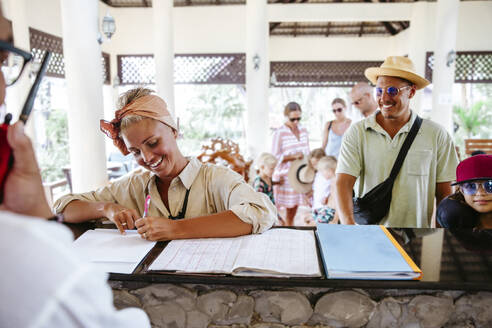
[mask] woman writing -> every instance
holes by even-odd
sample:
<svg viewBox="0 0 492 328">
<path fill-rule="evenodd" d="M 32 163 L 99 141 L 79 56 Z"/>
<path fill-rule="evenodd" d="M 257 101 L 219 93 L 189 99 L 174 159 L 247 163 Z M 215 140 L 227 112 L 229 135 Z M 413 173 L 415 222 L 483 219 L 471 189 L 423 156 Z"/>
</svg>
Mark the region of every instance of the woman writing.
<svg viewBox="0 0 492 328">
<path fill-rule="evenodd" d="M 201 164 L 196 158 L 183 157 L 177 145 L 177 128 L 163 100 L 152 93 L 150 89 L 138 88 L 127 92 L 120 97 L 120 108 L 111 122 L 101 121 L 101 128 L 113 141 L 123 154 L 132 153 L 140 168 L 104 187 L 92 192 L 64 196 L 55 203 L 55 211 L 63 214 L 66 222 L 79 222 L 104 217 L 112 220 L 123 234 L 125 229 L 137 228 L 142 237 L 149 240 L 161 240 L 215 237 L 229 237 L 262 232 L 270 228 L 276 219 L 276 212 L 274 207 L 265 195 L 255 192 L 239 175 L 225 167 Z M 150 200 L 147 216 L 143 218 L 145 200 L 149 194 Z"/>
<path fill-rule="evenodd" d="M 295 102 L 290 102 L 285 106 L 284 113 L 286 120 L 285 124 L 276 130 L 273 139 L 272 152 L 278 161 L 272 180 L 277 183 L 274 186 L 274 191 L 275 205 L 279 208 L 283 207 L 286 208 L 286 213 L 285 224 L 289 226 L 293 225 L 298 206 L 304 202 L 304 196 L 294 191 L 288 182 L 287 175 L 290 167 L 291 161 L 298 159 L 302 159 L 304 155 L 309 153 L 309 141 L 307 129 L 299 125 L 301 118 L 302 111 L 300 105 Z"/>
<path fill-rule="evenodd" d="M 344 100 L 340 98 L 335 98 L 332 102 L 332 109 L 335 116 L 335 120 L 330 121 L 326 123 L 324 127 L 323 134 L 322 149 L 324 149 L 327 156 L 333 156 L 337 158 L 339 154 L 343 135 L 350 126 L 351 120 L 345 116 L 346 110 L 346 104 Z"/>
</svg>

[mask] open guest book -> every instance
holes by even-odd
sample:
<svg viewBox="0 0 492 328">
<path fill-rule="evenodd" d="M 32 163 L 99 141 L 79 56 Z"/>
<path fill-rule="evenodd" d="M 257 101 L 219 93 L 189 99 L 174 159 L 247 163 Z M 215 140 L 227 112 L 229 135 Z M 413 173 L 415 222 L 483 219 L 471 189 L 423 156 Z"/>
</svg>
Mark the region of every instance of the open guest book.
<svg viewBox="0 0 492 328">
<path fill-rule="evenodd" d="M 125 235 L 121 235 L 118 229 L 96 229 L 87 231 L 74 241 L 73 247 L 78 254 L 85 260 L 92 263 L 104 271 L 118 273 L 132 273 L 139 263 L 153 247 L 157 243 L 142 239 L 136 230 L 127 230 Z"/>
<path fill-rule="evenodd" d="M 172 240 L 150 266 L 149 270 L 156 271 L 168 271 L 188 273 L 209 273 L 230 274 L 238 276 L 263 276 L 286 277 L 321 277 L 321 272 L 318 257 L 315 237 L 313 230 L 301 230 L 280 228 L 269 230 L 261 234 L 248 235 L 232 238 L 215 238 L 180 240 Z"/>
<path fill-rule="evenodd" d="M 390 280 L 418 280 L 422 278 L 422 272 L 384 226 L 370 225 L 352 226 L 328 224 L 317 224 L 317 234 L 320 244 L 321 254 L 324 264 L 327 278 L 334 279 L 367 279 Z"/>
</svg>

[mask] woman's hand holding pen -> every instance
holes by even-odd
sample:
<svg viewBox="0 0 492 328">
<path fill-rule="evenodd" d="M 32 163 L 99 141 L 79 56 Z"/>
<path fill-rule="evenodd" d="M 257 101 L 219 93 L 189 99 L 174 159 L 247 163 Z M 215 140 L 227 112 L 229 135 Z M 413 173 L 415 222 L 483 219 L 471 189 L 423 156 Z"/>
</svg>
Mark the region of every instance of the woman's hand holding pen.
<svg viewBox="0 0 492 328">
<path fill-rule="evenodd" d="M 115 223 L 117 227 L 122 234 L 125 234 L 125 230 L 130 229 L 130 230 L 136 228 L 134 223 L 140 216 L 136 210 L 130 209 L 127 208 L 118 204 L 113 203 L 109 203 L 105 205 L 104 211 L 106 214 L 105 216 L 114 223 Z"/>
<path fill-rule="evenodd" d="M 174 239 L 175 235 L 174 229 L 175 227 L 174 221 L 164 217 L 152 217 L 148 216 L 138 219 L 135 223 L 135 225 L 139 234 L 145 239 L 152 241 L 156 241 L 169 240 Z"/>
</svg>

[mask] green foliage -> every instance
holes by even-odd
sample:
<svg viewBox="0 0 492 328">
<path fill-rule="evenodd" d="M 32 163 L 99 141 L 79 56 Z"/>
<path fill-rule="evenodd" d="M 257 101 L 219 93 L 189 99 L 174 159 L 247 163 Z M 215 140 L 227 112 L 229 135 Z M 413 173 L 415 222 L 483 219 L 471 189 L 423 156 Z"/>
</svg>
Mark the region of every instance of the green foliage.
<svg viewBox="0 0 492 328">
<path fill-rule="evenodd" d="M 180 146 L 185 154 L 198 153 L 202 144 L 208 142 L 211 138 L 220 137 L 238 142 L 245 136 L 244 132 L 243 115 L 245 107 L 239 87 L 226 85 L 209 85 L 207 86 L 188 86 L 187 91 L 189 97 L 184 109 L 180 111 L 180 130 L 183 137 L 180 142 Z"/>
<path fill-rule="evenodd" d="M 52 182 L 64 178 L 61 168 L 69 164 L 69 151 L 68 138 L 67 115 L 65 111 L 58 109 L 52 109 L 49 113 L 48 118 L 45 123 L 46 137 L 46 142 L 38 153 L 38 160 L 40 165 L 42 177 L 44 182 Z"/>
<path fill-rule="evenodd" d="M 492 115 L 492 101 L 478 101 L 469 108 L 463 108 L 459 106 L 454 106 L 453 110 L 454 112 L 454 120 L 458 125 L 462 135 L 467 138 L 477 137 L 482 138 L 487 138 L 491 135 Z"/>
</svg>

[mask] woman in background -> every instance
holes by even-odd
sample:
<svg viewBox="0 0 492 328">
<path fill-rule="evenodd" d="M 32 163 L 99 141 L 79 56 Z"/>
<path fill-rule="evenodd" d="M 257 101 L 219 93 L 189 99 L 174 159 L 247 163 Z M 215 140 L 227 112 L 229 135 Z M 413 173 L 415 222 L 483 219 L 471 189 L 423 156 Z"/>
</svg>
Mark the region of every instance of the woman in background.
<svg viewBox="0 0 492 328">
<path fill-rule="evenodd" d="M 325 150 L 326 156 L 333 156 L 338 158 L 339 153 L 341 145 L 343 135 L 350 126 L 352 121 L 346 117 L 346 104 L 344 100 L 340 98 L 335 98 L 332 102 L 332 110 L 335 116 L 335 120 L 330 121 L 326 123 L 323 131 L 323 135 L 322 148 Z"/>
<path fill-rule="evenodd" d="M 290 167 L 291 161 L 302 158 L 309 153 L 309 139 L 307 129 L 299 125 L 302 114 L 301 106 L 295 102 L 290 102 L 284 107 L 285 124 L 276 130 L 273 138 L 272 153 L 277 158 L 278 163 L 273 176 L 275 204 L 279 210 L 282 207 L 286 208 L 286 213 L 285 222 L 287 226 L 293 225 L 298 206 L 304 202 L 304 196 L 292 189 L 287 180 L 287 175 Z"/>
</svg>

